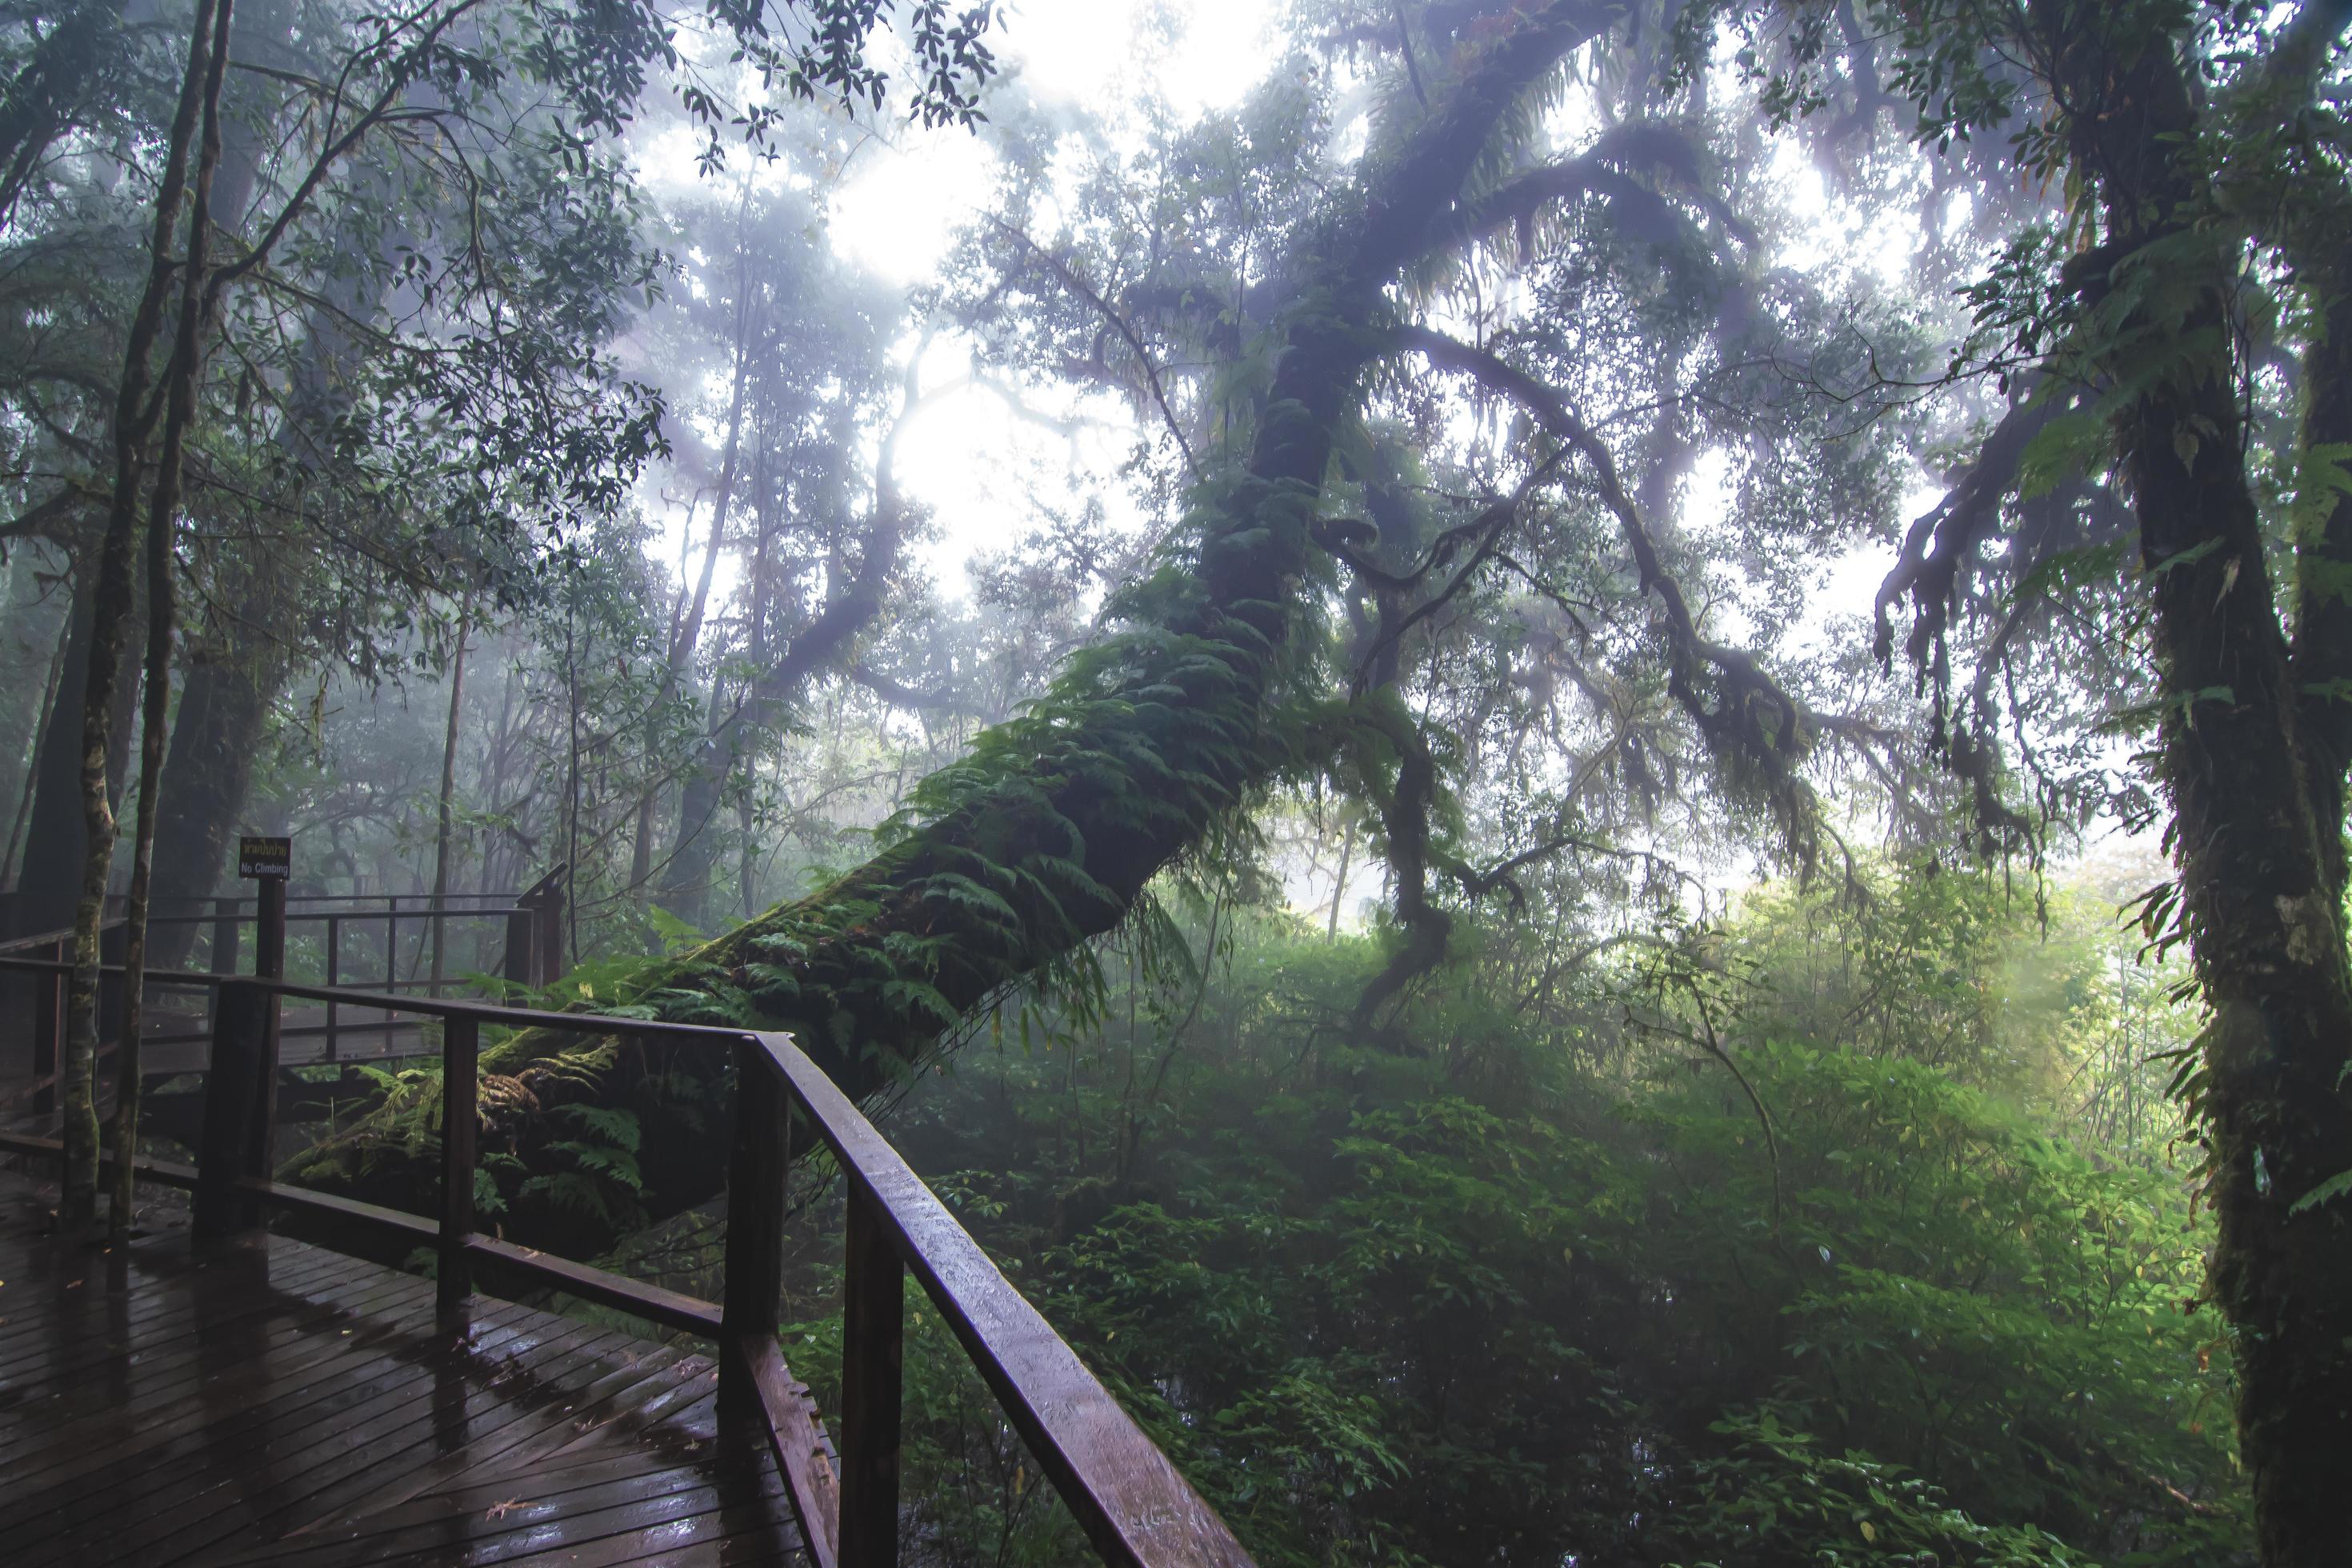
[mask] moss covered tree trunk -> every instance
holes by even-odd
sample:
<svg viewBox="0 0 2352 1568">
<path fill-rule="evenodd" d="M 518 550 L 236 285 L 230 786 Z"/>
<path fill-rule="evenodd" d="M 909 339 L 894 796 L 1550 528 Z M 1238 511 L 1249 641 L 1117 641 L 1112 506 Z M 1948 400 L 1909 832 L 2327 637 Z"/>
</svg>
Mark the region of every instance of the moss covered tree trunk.
<svg viewBox="0 0 2352 1568">
<path fill-rule="evenodd" d="M 217 101 L 226 47 L 214 50 L 215 25 L 226 32 L 230 0 L 200 0 L 154 212 L 148 279 L 131 324 L 114 422 L 115 476 L 93 597 L 92 639 L 82 701 L 80 784 L 83 838 L 67 1009 L 66 1047 L 59 1068 L 64 1157 L 58 1219 L 62 1231 L 78 1234 L 95 1218 L 99 1159 L 94 1065 L 99 1041 L 100 930 L 117 830 L 109 772 L 112 719 L 136 603 L 134 550 L 148 439 L 162 411 L 149 395 L 173 285 L 180 280 L 183 318 L 173 342 L 164 449 L 146 526 L 169 531 L 177 510 L 180 448 L 193 411 L 207 184 L 217 157 Z M 195 173 L 195 214 L 184 260 L 173 257 L 181 205 L 190 184 L 187 153 L 202 109 L 206 129 L 205 151 Z M 126 963 L 134 976 L 143 954 L 143 913 L 135 910 Z M 126 980 L 125 1033 L 137 1039 L 136 985 Z M 154 779 L 150 770 L 141 805 L 141 828 L 152 832 Z M 142 906 L 146 889 L 143 844 L 135 883 Z M 169 668 L 166 647 L 148 663 L 158 677 Z M 160 764 L 160 730 L 143 750 Z M 162 551 L 168 573 L 169 540 Z M 161 721 L 160 700 L 150 717 Z"/>
<path fill-rule="evenodd" d="M 1457 194 L 1511 107 L 1573 49 L 1623 16 L 1623 4 L 1556 0 L 1504 7 L 1460 49 L 1427 112 L 1324 219 L 1300 233 L 1287 275 L 1302 279 L 1263 417 L 1245 449 L 1230 452 L 1192 502 L 1189 547 L 1127 596 L 1128 629 L 1077 659 L 1035 711 L 983 733 L 971 755 L 924 784 L 919 822 L 866 865 L 808 899 L 779 908 L 646 979 L 634 999 L 680 1020 L 761 1019 L 787 1028 L 849 1093 L 869 1095 L 909 1070 L 961 1016 L 1119 924 L 1154 875 L 1199 845 L 1297 755 L 1299 731 L 1281 717 L 1318 650 L 1309 621 L 1328 567 L 1309 535 L 1338 429 L 1359 405 L 1363 367 L 1385 344 L 1391 284 L 1404 268 L 1444 238 Z M 627 1107 L 645 1119 L 645 1209 L 671 1213 L 712 1196 L 724 1174 L 700 1135 L 722 1064 L 709 1052 L 651 1052 L 526 1036 L 489 1054 L 488 1145 L 517 1152 L 526 1171 L 559 1173 L 563 1157 L 551 1147 L 567 1102 Z M 434 1191 L 433 1160 L 390 1119 L 377 1119 L 298 1162 L 295 1180 L 393 1203 L 424 1203 Z M 580 1251 L 609 1246 L 626 1216 L 518 1200 L 508 1228 Z"/>
<path fill-rule="evenodd" d="M 2139 524 L 2142 564 L 2153 580 L 2153 638 L 2162 700 L 2158 764 L 2174 808 L 2181 915 L 2210 1017 L 2194 1098 L 2210 1142 L 2209 1195 L 2220 1225 L 2211 1286 L 2238 1338 L 2241 1446 L 2252 1476 L 2263 1558 L 2273 1568 L 2310 1568 L 2343 1561 L 2345 1530 L 2336 1489 L 2352 1419 L 2352 1199 L 2301 1205 L 2352 1167 L 2352 1107 L 2344 1080 L 2352 1058 L 2352 970 L 2347 970 L 2341 881 L 2342 767 L 2333 722 L 2305 722 L 2304 692 L 2352 675 L 2352 646 L 2327 615 L 2302 626 L 2299 658 L 2283 634 L 2247 465 L 2232 353 L 2236 250 L 2194 221 L 2211 206 L 2195 160 L 2196 102 L 2168 38 L 2070 4 L 2039 5 L 2077 164 L 2097 181 L 2106 235 L 2089 288 L 2098 368 L 2132 394 L 2118 398 L 2116 440 Z M 2309 427 L 2323 434 L 2343 416 L 2342 387 L 2314 386 Z M 2331 528 L 2305 546 L 2324 553 Z"/>
<path fill-rule="evenodd" d="M 221 643 L 187 665 L 164 762 L 154 854 L 154 897 L 159 912 L 176 916 L 202 911 L 222 879 L 230 832 L 246 807 L 257 755 L 266 738 L 270 709 L 286 674 L 283 648 L 246 619 L 233 621 Z M 150 968 L 184 968 L 202 928 L 193 922 L 156 926 L 150 943 Z"/>
</svg>

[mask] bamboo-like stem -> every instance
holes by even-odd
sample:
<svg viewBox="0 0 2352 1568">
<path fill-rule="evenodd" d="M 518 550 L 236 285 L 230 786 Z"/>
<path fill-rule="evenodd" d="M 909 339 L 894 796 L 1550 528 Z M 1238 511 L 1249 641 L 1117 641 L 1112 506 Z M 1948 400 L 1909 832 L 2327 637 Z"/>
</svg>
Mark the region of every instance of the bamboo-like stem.
<svg viewBox="0 0 2352 1568">
<path fill-rule="evenodd" d="M 233 0 L 217 0 L 203 89 L 203 120 L 173 348 L 167 370 L 166 407 L 157 471 L 148 510 L 146 566 L 149 609 L 138 800 L 126 922 L 121 1038 L 119 1044 L 114 1184 L 110 1208 L 109 1234 L 118 1243 L 127 1238 L 133 1203 L 133 1171 L 140 1120 L 144 965 L 157 810 L 169 709 L 171 648 L 174 617 L 174 522 L 181 503 L 185 438 L 194 421 L 212 303 L 207 271 L 212 225 L 210 194 L 222 150 L 219 108 L 227 58 Z"/>
<path fill-rule="evenodd" d="M 176 264 L 171 252 L 187 183 L 186 151 L 195 133 L 216 20 L 225 7 L 214 0 L 198 0 L 181 93 L 171 127 L 151 238 L 149 275 L 130 327 L 114 419 L 115 475 L 95 586 L 90 658 L 84 688 L 80 777 L 85 843 L 68 988 L 66 1050 L 60 1067 L 64 1155 L 58 1216 L 60 1230 L 69 1235 L 86 1229 L 96 1216 L 100 1136 L 94 1083 L 100 985 L 100 931 L 118 826 L 107 784 L 110 720 L 133 601 L 132 542 L 148 435 L 161 411 L 151 401 L 153 352 L 162 336 L 164 308 Z"/>
<path fill-rule="evenodd" d="M 447 894 L 452 830 L 455 765 L 459 732 L 465 665 L 473 611 L 473 596 L 469 592 L 461 606 L 452 665 L 451 683 L 437 800 L 435 871 L 432 893 L 430 994 L 438 996 L 444 976 L 446 917 L 444 906 Z"/>
</svg>

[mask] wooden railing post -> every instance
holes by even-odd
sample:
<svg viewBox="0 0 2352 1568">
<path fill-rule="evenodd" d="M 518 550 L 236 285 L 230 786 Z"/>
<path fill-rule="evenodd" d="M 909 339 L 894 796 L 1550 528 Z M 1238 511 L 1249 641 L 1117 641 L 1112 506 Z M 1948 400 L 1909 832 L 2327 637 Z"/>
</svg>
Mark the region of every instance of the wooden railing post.
<svg viewBox="0 0 2352 1568">
<path fill-rule="evenodd" d="M 271 1166 L 271 1142 L 276 1126 L 283 1005 L 277 992 L 266 994 L 262 1031 L 262 1070 L 256 1092 L 259 1117 L 257 1130 L 252 1175 L 268 1175 Z M 289 882 L 282 877 L 257 879 L 255 974 L 259 979 L 281 981 L 285 978 Z"/>
<path fill-rule="evenodd" d="M 887 1216 L 852 1180 L 849 1186 L 846 1220 L 840 1458 L 841 1480 L 840 1568 L 895 1568 L 898 1561 L 898 1490 L 900 1450 L 904 1267 Z"/>
<path fill-rule="evenodd" d="M 442 1203 L 437 1268 L 436 1301 L 442 1313 L 454 1312 L 472 1290 L 471 1262 L 467 1244 L 474 1230 L 478 1111 L 479 1025 L 473 1017 L 450 1017 L 445 1021 L 442 1112 Z"/>
<path fill-rule="evenodd" d="M 533 950 L 539 971 L 535 981 L 541 987 L 554 984 L 564 973 L 563 924 L 566 900 L 560 886 L 551 886 L 537 904 Z"/>
<path fill-rule="evenodd" d="M 722 1351 L 719 1393 L 721 1415 L 748 1414 L 761 1407 L 743 1346 L 752 1337 L 774 1332 L 782 1285 L 783 1218 L 785 1196 L 784 1104 L 782 1086 L 763 1047 L 747 1039 L 733 1047 L 738 1079 L 733 1142 L 730 1158 L 723 1282 Z"/>
<path fill-rule="evenodd" d="M 537 984 L 533 942 L 536 927 L 536 915 L 530 908 L 517 907 L 509 909 L 506 918 L 505 947 L 502 962 L 502 976 L 509 983 L 520 987 L 535 988 Z"/>
<path fill-rule="evenodd" d="M 257 880 L 257 902 L 256 934 L 255 976 L 268 979 L 284 979 L 287 910 L 287 884 L 283 878 L 266 878 Z"/>
<path fill-rule="evenodd" d="M 253 1205 L 239 1196 L 235 1184 L 240 1177 L 266 1175 L 276 1073 L 268 1028 L 274 998 L 250 981 L 230 980 L 218 986 L 203 1110 L 203 1128 L 198 1152 L 198 1177 L 193 1205 L 193 1231 L 201 1239 L 224 1237 L 254 1223 Z"/>
</svg>

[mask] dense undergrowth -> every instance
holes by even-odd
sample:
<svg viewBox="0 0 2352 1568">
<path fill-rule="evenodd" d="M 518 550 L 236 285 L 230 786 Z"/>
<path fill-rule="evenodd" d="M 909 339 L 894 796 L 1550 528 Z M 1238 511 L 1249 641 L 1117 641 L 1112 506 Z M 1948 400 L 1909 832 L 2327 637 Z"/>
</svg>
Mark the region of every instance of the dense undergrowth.
<svg viewBox="0 0 2352 1568">
<path fill-rule="evenodd" d="M 891 1134 L 1267 1563 L 2196 1564 L 2231 1563 L 2248 1550 L 2219 1320 L 2196 1307 L 2209 1233 L 2168 1157 L 2164 1052 L 2181 1025 L 2117 956 L 2097 899 L 2063 906 L 2047 934 L 1995 885 L 1950 876 L 1887 883 L 1865 910 L 1766 892 L 1736 924 L 1631 968 L 1562 976 L 1532 938 L 1487 931 L 1370 1047 L 1346 1022 L 1381 952 L 1377 938 L 1328 940 L 1276 917 L 1231 922 L 1206 972 L 1115 988 L 1107 1021 L 1074 1037 L 1016 1013 L 910 1093 Z M 908 1485 L 932 1556 L 959 1564 L 1082 1562 L 1084 1546 L 926 1304 L 910 1306 Z M 828 1402 L 836 1358 L 831 1204 L 814 1189 L 796 1235 L 789 1354 Z"/>
</svg>

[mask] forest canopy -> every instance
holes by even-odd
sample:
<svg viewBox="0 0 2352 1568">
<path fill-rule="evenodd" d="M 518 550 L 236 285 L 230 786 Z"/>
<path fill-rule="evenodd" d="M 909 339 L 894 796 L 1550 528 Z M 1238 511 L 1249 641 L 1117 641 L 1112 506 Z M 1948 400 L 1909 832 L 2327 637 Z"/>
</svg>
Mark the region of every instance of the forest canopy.
<svg viewBox="0 0 2352 1568">
<path fill-rule="evenodd" d="M 1287 0 L 1281 5 L 494 0 L 10 0 L 0 7 L 0 807 L 9 812 L 0 937 L 72 930 L 65 1226 L 130 1226 L 130 1176 L 101 1191 L 99 1147 L 147 1148 L 135 1049 L 101 1083 L 100 933 L 120 916 L 130 968 L 206 967 L 241 833 L 290 836 L 297 892 L 410 897 L 561 889 L 560 980 L 499 978 L 498 931 L 451 923 L 289 956 L 569 1007 L 786 1030 L 887 1132 L 1265 1563 L 2335 1563 L 2352 1393 L 2352 1023 L 2344 816 L 2352 750 L 2352 5 L 2151 0 Z M 676 1283 L 708 1283 L 724 1227 L 726 1064 L 614 1039 L 523 1031 L 486 1048 L 481 1211 L 509 1237 Z M 908 1528 L 941 1563 L 1064 1562 L 1086 1551 L 984 1392 L 950 1356 L 910 1358 Z M 439 1170 L 434 1068 L 389 1062 L 300 1139 L 283 1180 L 427 1210 Z M 805 1156 L 793 1172 L 786 1343 L 824 1405 L 838 1363 L 838 1190 Z"/>
</svg>

